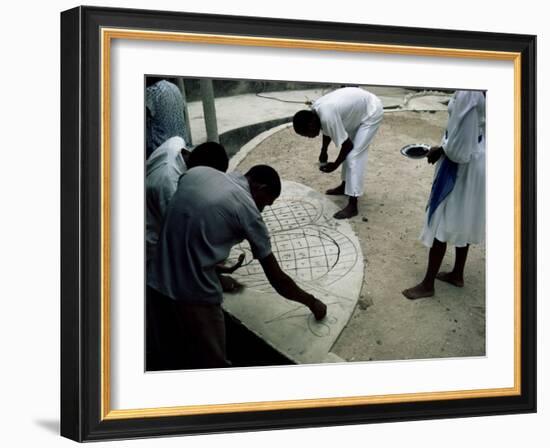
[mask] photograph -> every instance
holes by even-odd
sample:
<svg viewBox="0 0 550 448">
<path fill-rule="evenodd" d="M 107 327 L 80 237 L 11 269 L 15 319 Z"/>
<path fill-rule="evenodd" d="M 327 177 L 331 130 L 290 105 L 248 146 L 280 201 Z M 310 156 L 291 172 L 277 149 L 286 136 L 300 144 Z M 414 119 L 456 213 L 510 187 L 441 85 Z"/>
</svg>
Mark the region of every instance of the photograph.
<svg viewBox="0 0 550 448">
<path fill-rule="evenodd" d="M 260 80 L 199 78 L 147 75 L 144 80 L 145 166 L 146 346 L 146 371 L 478 357 L 486 356 L 485 280 L 485 198 L 486 194 L 485 125 L 486 91 L 456 89 Z"/>
<path fill-rule="evenodd" d="M 61 155 L 62 288 L 61 301 L 61 433 L 78 441 L 450 418 L 534 412 L 536 408 L 536 245 L 535 143 L 531 131 L 535 125 L 535 36 L 371 25 L 158 11 L 79 7 L 61 14 Z"/>
<path fill-rule="evenodd" d="M 550 435 L 550 329 L 550 256 L 550 178 L 545 169 L 550 166 L 550 90 L 544 85 L 550 74 L 550 29 L 543 2 L 528 0 L 513 5 L 469 0 L 453 5 L 434 0 L 377 2 L 262 1 L 91 0 L 85 5 L 69 0 L 8 2 L 2 10 L 4 169 L 2 175 L 2 323 L 2 438 L 4 447 L 70 448 L 86 442 L 98 448 L 302 448 L 336 448 L 350 444 L 394 448 L 540 448 Z"/>
</svg>

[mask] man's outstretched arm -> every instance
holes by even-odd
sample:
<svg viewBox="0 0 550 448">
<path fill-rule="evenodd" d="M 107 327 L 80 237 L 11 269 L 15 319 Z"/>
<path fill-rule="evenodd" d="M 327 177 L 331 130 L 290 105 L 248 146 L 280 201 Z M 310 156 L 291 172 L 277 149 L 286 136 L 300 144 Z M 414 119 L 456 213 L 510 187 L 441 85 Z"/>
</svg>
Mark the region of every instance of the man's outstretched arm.
<svg viewBox="0 0 550 448">
<path fill-rule="evenodd" d="M 303 304 L 309 308 L 317 320 L 321 320 L 326 316 L 327 308 L 325 304 L 310 294 L 302 290 L 280 267 L 274 255 L 271 253 L 259 261 L 270 283 L 277 292 L 284 297 L 290 300 Z"/>
</svg>

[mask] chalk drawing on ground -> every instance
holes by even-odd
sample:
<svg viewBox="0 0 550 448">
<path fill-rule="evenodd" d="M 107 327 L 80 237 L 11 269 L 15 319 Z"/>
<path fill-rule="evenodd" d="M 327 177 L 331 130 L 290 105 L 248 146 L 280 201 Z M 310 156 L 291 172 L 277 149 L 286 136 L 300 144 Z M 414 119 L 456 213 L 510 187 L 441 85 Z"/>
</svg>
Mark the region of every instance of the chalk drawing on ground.
<svg viewBox="0 0 550 448">
<path fill-rule="evenodd" d="M 331 215 L 339 209 L 326 197 L 303 185 L 291 182 L 283 182 L 283 194 L 271 207 L 266 207 L 262 216 L 271 234 L 272 251 L 284 271 L 303 289 L 324 302 L 328 309 L 327 317 L 318 323 L 307 308 L 300 304 L 285 299 L 276 293 L 269 283 L 259 262 L 253 259 L 249 244 L 245 241 L 234 247 L 226 263 L 233 264 L 241 253 L 246 254 L 243 266 L 231 275 L 246 287 L 240 294 L 226 294 L 224 307 L 250 329 L 263 338 L 275 348 L 297 362 L 322 362 L 340 333 L 347 323 L 357 302 L 363 279 L 363 261 L 359 243 L 349 223 L 334 220 Z"/>
</svg>

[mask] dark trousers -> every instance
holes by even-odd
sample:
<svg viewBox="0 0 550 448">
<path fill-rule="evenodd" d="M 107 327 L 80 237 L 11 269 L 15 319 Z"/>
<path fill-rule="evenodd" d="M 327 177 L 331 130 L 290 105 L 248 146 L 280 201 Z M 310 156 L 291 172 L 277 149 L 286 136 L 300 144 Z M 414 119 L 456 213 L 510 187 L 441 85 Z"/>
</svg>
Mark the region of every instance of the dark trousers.
<svg viewBox="0 0 550 448">
<path fill-rule="evenodd" d="M 175 301 L 148 287 L 147 292 L 146 321 L 146 362 L 147 370 L 169 370 L 226 367 L 230 365 L 226 355 L 226 339 L 224 315 L 220 305 L 202 304 L 188 304 Z"/>
</svg>

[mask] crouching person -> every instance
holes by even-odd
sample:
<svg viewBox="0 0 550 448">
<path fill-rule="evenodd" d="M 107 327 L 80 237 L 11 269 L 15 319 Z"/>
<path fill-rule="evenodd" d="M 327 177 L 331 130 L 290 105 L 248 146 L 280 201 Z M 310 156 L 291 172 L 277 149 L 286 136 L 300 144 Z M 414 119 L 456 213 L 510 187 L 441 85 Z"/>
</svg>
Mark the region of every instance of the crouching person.
<svg viewBox="0 0 550 448">
<path fill-rule="evenodd" d="M 269 233 L 261 215 L 264 207 L 272 204 L 280 195 L 281 183 L 278 173 L 270 166 L 258 165 L 251 168 L 245 175 L 235 172 L 227 174 L 208 167 L 196 167 L 183 176 L 168 208 L 154 259 L 148 273 L 148 287 L 158 298 L 173 301 L 183 328 L 181 346 L 173 356 L 182 358 L 186 368 L 206 368 L 223 367 L 231 365 L 226 356 L 225 322 L 221 306 L 223 293 L 216 271 L 216 266 L 227 258 L 232 247 L 245 239 L 249 242 L 254 258 L 258 259 L 270 283 L 279 294 L 290 300 L 298 302 L 308 307 L 318 321 L 326 316 L 326 306 L 312 295 L 302 290 L 280 267 L 272 252 Z"/>
</svg>

